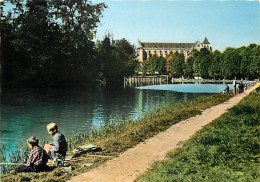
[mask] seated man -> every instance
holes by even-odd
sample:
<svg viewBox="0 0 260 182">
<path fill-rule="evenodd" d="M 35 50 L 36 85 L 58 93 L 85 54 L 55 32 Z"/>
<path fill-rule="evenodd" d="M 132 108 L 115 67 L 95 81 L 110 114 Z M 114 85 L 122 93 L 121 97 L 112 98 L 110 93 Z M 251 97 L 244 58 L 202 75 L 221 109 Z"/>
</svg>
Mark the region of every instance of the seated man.
<svg viewBox="0 0 260 182">
<path fill-rule="evenodd" d="M 224 91 L 225 94 L 229 94 L 229 87 L 226 83 L 226 87 Z"/>
<path fill-rule="evenodd" d="M 50 159 L 58 158 L 62 158 L 64 159 L 66 155 L 67 150 L 68 150 L 67 146 L 67 142 L 66 141 L 65 136 L 58 131 L 58 127 L 55 123 L 51 123 L 47 125 L 47 129 L 49 133 L 49 134 L 53 136 L 53 143 L 48 145 L 49 144 L 45 145 L 45 150 L 46 150 L 48 154 Z"/>
<path fill-rule="evenodd" d="M 48 161 L 48 156 L 46 152 L 43 148 L 38 145 L 39 141 L 37 137 L 30 137 L 27 142 L 29 146 L 32 150 L 30 154 L 29 158 L 26 164 L 27 165 L 23 165 L 19 166 L 16 172 L 36 172 L 43 171 L 45 168 Z"/>
</svg>

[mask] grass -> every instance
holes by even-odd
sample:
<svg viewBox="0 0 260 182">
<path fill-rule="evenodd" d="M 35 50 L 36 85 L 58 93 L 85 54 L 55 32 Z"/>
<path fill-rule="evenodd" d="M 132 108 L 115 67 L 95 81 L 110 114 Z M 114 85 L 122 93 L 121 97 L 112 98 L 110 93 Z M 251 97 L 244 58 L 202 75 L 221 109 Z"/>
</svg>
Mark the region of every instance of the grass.
<svg viewBox="0 0 260 182">
<path fill-rule="evenodd" d="M 80 145 L 91 143 L 102 148 L 102 151 L 94 154 L 96 154 L 115 157 L 129 148 L 133 147 L 140 142 L 157 134 L 161 131 L 165 130 L 174 124 L 182 120 L 196 115 L 201 113 L 201 111 L 207 108 L 223 102 L 231 97 L 230 95 L 215 94 L 200 97 L 186 102 L 175 103 L 167 106 L 163 106 L 156 108 L 152 111 L 148 112 L 144 118 L 138 121 L 134 121 L 129 119 L 114 121 L 98 128 L 93 128 L 92 132 L 88 135 L 86 134 L 80 134 L 74 137 L 68 139 L 68 143 L 71 150 Z M 96 167 L 108 160 L 107 158 L 91 157 L 84 155 L 71 161 L 71 164 L 73 171 L 69 173 L 63 173 L 59 167 L 49 172 L 16 174 L 18 175 L 8 174 L 3 176 L 1 181 L 44 181 L 49 182 L 60 181 L 64 181 L 72 176 L 85 172 L 90 169 L 84 166 L 85 163 L 93 162 L 94 164 L 91 168 Z"/>
<path fill-rule="evenodd" d="M 248 181 L 260 181 L 260 89 L 258 88 L 257 94 L 252 94 L 243 99 L 241 103 L 229 110 L 230 111 L 203 128 L 180 148 L 173 151 L 168 154 L 168 159 L 154 165 L 154 167 L 136 181 L 141 182 L 172 182 L 191 181 L 195 182 L 212 181 Z"/>
</svg>

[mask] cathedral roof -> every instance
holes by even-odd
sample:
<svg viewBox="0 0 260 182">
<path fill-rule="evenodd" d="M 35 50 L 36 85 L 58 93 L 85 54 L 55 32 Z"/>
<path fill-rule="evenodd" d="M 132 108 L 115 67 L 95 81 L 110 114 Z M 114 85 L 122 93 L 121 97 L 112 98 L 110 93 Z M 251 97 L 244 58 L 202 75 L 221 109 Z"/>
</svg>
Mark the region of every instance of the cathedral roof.
<svg viewBox="0 0 260 182">
<path fill-rule="evenodd" d="M 210 44 L 207 38 L 206 36 L 203 42 L 203 44 Z"/>
<path fill-rule="evenodd" d="M 195 43 L 164 43 L 148 42 L 141 42 L 142 47 L 145 48 L 192 48 L 194 44 Z"/>
</svg>

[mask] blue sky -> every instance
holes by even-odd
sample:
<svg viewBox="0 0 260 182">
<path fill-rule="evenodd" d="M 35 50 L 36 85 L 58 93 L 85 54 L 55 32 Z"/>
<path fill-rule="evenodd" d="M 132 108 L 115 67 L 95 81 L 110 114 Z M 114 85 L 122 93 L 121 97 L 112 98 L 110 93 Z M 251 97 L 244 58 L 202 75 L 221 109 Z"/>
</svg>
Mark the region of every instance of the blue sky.
<svg viewBox="0 0 260 182">
<path fill-rule="evenodd" d="M 138 39 L 143 42 L 181 42 L 192 43 L 198 40 L 202 42 L 206 36 L 213 47 L 213 50 L 217 49 L 222 51 L 227 47 L 239 47 L 243 45 L 247 46 L 250 42 L 260 44 L 260 0 L 175 0 L 93 0 L 94 3 L 99 2 L 105 2 L 109 7 L 104 10 L 103 17 L 97 31 L 97 39 L 102 39 L 108 31 L 113 35 L 114 39 L 120 39 L 124 38 L 130 41 L 131 44 L 137 45 Z"/>
<path fill-rule="evenodd" d="M 101 20 L 101 24 L 98 29 L 97 38 L 102 39 L 107 31 L 113 34 L 114 39 L 118 39 L 125 38 L 133 44 L 137 45 L 137 41 L 138 39 L 144 42 L 188 42 L 203 41 L 206 35 L 213 48 L 213 50 L 218 49 L 222 51 L 227 47 L 238 47 L 252 43 L 260 44 L 260 4 L 257 0 L 249 1 L 237 1 L 231 0 L 227 1 L 203 0 L 196 1 L 166 0 L 116 0 L 102 1 L 95 0 L 95 2 L 105 2 L 109 7 L 103 12 L 103 17 Z"/>
</svg>

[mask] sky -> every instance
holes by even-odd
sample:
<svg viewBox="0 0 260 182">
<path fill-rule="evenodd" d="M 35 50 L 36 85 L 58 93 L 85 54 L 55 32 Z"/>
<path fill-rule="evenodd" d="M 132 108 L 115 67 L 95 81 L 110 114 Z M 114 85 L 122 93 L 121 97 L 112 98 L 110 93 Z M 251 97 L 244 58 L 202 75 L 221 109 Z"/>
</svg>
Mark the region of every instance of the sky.
<svg viewBox="0 0 260 182">
<path fill-rule="evenodd" d="M 188 0 L 106 0 L 93 0 L 96 2 L 105 2 L 109 8 L 104 10 L 103 17 L 97 31 L 97 39 L 102 39 L 107 32 L 111 33 L 115 40 L 125 38 L 132 44 L 137 45 L 137 41 L 146 42 L 159 42 L 192 43 L 198 41 L 203 41 L 206 36 L 213 48 L 222 51 L 227 47 L 235 47 L 246 46 L 252 43 L 260 44 L 260 5 L 259 0 L 242 0 L 238 1 L 232 0 L 198 0 L 194 1 Z"/>
<path fill-rule="evenodd" d="M 213 48 L 222 51 L 227 47 L 235 47 L 246 46 L 252 43 L 260 44 L 260 0 L 92 0 L 94 3 L 103 2 L 109 7 L 104 10 L 97 32 L 96 39 L 102 40 L 108 32 L 113 35 L 114 40 L 126 38 L 132 44 L 137 45 L 139 39 L 142 42 L 161 42 L 184 43 L 193 43 L 197 41 L 203 41 L 206 36 Z"/>
</svg>

